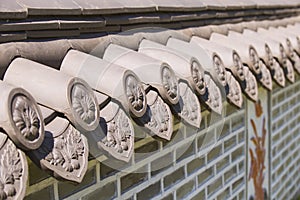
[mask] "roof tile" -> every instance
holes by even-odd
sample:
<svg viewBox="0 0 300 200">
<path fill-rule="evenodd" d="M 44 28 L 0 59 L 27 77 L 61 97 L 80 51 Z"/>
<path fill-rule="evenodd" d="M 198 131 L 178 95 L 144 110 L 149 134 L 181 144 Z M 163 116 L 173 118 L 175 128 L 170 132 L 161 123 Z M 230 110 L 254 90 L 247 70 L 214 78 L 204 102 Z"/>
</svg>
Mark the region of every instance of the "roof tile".
<svg viewBox="0 0 300 200">
<path fill-rule="evenodd" d="M 0 19 L 15 19 L 26 18 L 27 16 L 27 12 L 26 8 L 23 7 L 19 5 L 16 1 L 10 0 L 2 0 L 0 6 Z"/>
<path fill-rule="evenodd" d="M 81 7 L 80 7 L 75 3 L 71 0 L 54 0 L 48 1 L 28 0 L 18 0 L 19 5 L 23 6 L 23 7 L 27 8 L 28 12 L 28 15 L 80 15 L 81 13 Z"/>
</svg>

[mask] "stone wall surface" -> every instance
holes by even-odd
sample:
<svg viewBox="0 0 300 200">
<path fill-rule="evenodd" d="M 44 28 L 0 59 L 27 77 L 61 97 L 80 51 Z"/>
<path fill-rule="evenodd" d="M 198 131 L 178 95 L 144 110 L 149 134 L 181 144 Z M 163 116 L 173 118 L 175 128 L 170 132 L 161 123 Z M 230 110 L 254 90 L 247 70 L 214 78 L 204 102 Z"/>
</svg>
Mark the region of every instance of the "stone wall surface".
<svg viewBox="0 0 300 200">
<path fill-rule="evenodd" d="M 193 0 L 171 1 L 148 0 L 144 1 L 131 1 L 111 0 L 107 1 L 59 0 L 38 2 L 30 0 L 2 1 L 0 7 L 0 199 L 71 199 L 130 199 L 134 200 L 145 199 L 217 199 L 294 199 L 300 191 L 300 159 L 299 155 L 300 133 L 300 1 L 296 0 L 283 2 L 276 0 L 261 2 L 256 0 L 246 1 L 197 1 Z"/>
</svg>

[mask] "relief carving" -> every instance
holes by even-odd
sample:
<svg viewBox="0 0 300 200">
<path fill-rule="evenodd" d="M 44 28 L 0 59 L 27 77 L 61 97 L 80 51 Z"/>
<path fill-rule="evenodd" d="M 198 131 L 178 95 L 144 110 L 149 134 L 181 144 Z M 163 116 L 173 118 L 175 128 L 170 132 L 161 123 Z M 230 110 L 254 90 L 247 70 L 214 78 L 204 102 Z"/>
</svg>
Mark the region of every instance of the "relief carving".
<svg viewBox="0 0 300 200">
<path fill-rule="evenodd" d="M 117 113 L 111 121 L 107 122 L 107 134 L 105 138 L 100 142 L 99 141 L 98 145 L 105 150 L 110 154 L 116 158 L 122 160 L 126 162 L 129 162 L 133 153 L 134 141 L 134 130 L 132 124 L 130 120 L 123 110 L 119 109 L 118 113 Z"/>
<path fill-rule="evenodd" d="M 178 104 L 172 107 L 181 119 L 187 123 L 195 127 L 200 127 L 201 119 L 201 109 L 200 104 L 197 97 L 193 92 L 188 86 L 186 83 L 181 82 L 179 83 L 180 93 L 180 99 Z"/>
<path fill-rule="evenodd" d="M 0 122 L 1 126 L 6 132 L 16 145 L 24 150 L 30 150 L 37 149 L 42 143 L 44 139 L 44 123 L 42 115 L 40 110 L 37 104 L 31 95 L 26 91 L 20 88 L 14 88 L 8 85 L 0 84 L 0 90 L 3 91 L 2 95 L 2 102 L 0 106 L 2 111 Z"/>
<path fill-rule="evenodd" d="M 261 70 L 262 76 L 260 80 L 264 87 L 268 89 L 268 90 L 272 90 L 272 80 L 270 71 L 268 69 L 265 64 L 261 61 L 260 60 Z"/>
<path fill-rule="evenodd" d="M 252 68 L 256 74 L 261 74 L 261 75 L 260 79 L 259 79 L 263 86 L 269 90 L 272 90 L 272 81 L 270 72 L 265 65 L 260 59 L 255 49 L 251 48 L 250 47 L 249 52 L 250 58 L 253 68 Z"/>
<path fill-rule="evenodd" d="M 204 95 L 206 91 L 206 84 L 204 80 L 204 74 L 201 73 L 201 71 L 200 67 L 197 62 L 192 62 L 191 67 L 191 73 L 194 84 L 195 84 L 199 91 L 199 94 Z"/>
<path fill-rule="evenodd" d="M 70 125 L 66 131 L 68 133 L 65 135 L 61 135 L 55 139 L 53 148 L 52 152 L 45 157 L 45 160 L 49 162 L 52 165 L 57 166 L 61 168 L 66 172 L 72 172 L 76 170 L 80 169 L 81 165 L 79 160 L 84 154 L 86 150 L 84 145 L 82 141 L 81 134 L 73 127 L 71 126 Z"/>
<path fill-rule="evenodd" d="M 78 182 L 78 184 L 82 180 L 87 168 L 88 158 L 88 148 L 87 139 L 66 120 L 61 118 L 56 118 L 45 128 L 47 129 L 44 142 L 39 149 L 29 152 L 29 155 L 34 162 L 43 169 L 50 172 L 55 178 Z"/>
<path fill-rule="evenodd" d="M 222 110 L 222 98 L 220 90 L 214 82 L 209 75 L 205 75 L 204 78 L 204 79 L 208 86 L 207 89 L 208 89 L 207 100 L 205 101 L 209 108 L 215 112 L 219 114 L 221 114 Z"/>
<path fill-rule="evenodd" d="M 167 67 L 164 67 L 162 71 L 162 80 L 163 86 L 166 91 L 167 95 L 171 98 L 169 99 L 174 99 L 178 98 L 178 83 L 175 76 L 174 75 Z"/>
<path fill-rule="evenodd" d="M 296 52 L 295 51 L 289 39 L 287 39 L 286 42 L 288 49 L 289 56 L 293 62 L 295 70 L 298 72 L 296 73 L 300 73 L 300 58 Z"/>
<path fill-rule="evenodd" d="M 95 113 L 96 111 L 96 105 L 93 98 L 89 95 L 84 86 L 80 84 L 75 84 L 72 88 L 71 95 L 72 107 L 75 112 L 79 118 L 87 124 L 89 125 L 93 123 L 96 119 Z"/>
<path fill-rule="evenodd" d="M 245 89 L 244 90 L 248 97 L 254 101 L 257 101 L 258 97 L 258 91 L 257 82 L 255 77 L 252 73 L 248 68 L 249 67 L 243 67 L 245 77 L 246 85 Z"/>
<path fill-rule="evenodd" d="M 1 148 L 0 153 L 0 200 L 11 199 L 23 199 L 25 195 L 28 169 L 27 162 L 25 155 L 21 151 L 17 149 L 13 142 L 7 139 L 4 144 Z"/>
<path fill-rule="evenodd" d="M 231 103 L 240 108 L 241 108 L 243 101 L 242 96 L 242 92 L 239 84 L 231 74 L 230 72 L 226 72 L 226 76 L 227 82 L 229 86 L 229 90 L 227 96 L 227 97 Z"/>
<path fill-rule="evenodd" d="M 239 79 L 239 80 L 244 81 L 245 79 L 244 71 L 243 69 L 243 65 L 241 60 L 238 54 L 234 53 L 233 54 L 233 62 L 235 69 L 236 70 L 234 70 L 236 74 Z"/>
<path fill-rule="evenodd" d="M 265 50 L 267 58 L 267 64 L 275 81 L 281 86 L 283 87 L 285 84 L 285 80 L 284 73 L 282 69 L 276 59 L 274 58 L 272 53 L 268 45 L 265 45 Z"/>
<path fill-rule="evenodd" d="M 15 96 L 12 103 L 12 114 L 13 122 L 14 120 L 16 126 L 20 131 L 21 133 L 27 140 L 32 141 L 36 140 L 39 136 L 40 123 L 40 119 L 39 119 L 35 109 L 31 105 L 31 104 L 28 99 L 24 96 Z"/>
<path fill-rule="evenodd" d="M 157 93 L 153 91 L 149 91 L 147 94 L 148 105 L 146 113 L 143 117 L 143 118 L 138 119 L 138 123 L 139 123 L 143 125 L 152 133 L 153 133 L 158 136 L 165 139 L 170 140 L 173 132 L 173 123 L 172 114 L 168 105 L 159 97 Z"/>
<path fill-rule="evenodd" d="M 141 87 L 143 87 L 141 84 L 134 76 L 130 75 L 126 77 L 125 82 L 125 91 L 129 104 L 129 108 L 130 106 L 132 111 L 133 109 L 135 112 L 136 113 L 140 113 L 144 111 L 144 107 L 146 106 L 146 101 L 144 89 Z"/>
<path fill-rule="evenodd" d="M 284 72 L 288 80 L 292 83 L 295 81 L 295 78 L 293 66 L 291 62 L 287 57 L 286 53 L 282 44 L 280 44 L 280 54 L 282 61 L 283 69 L 284 67 Z"/>
<path fill-rule="evenodd" d="M 262 64 L 258 56 L 256 51 L 252 48 L 250 48 L 249 51 L 250 58 L 253 68 L 252 68 L 255 73 L 256 74 L 260 74 L 261 72 L 261 64 Z"/>
<path fill-rule="evenodd" d="M 214 69 L 216 74 L 217 74 L 218 81 L 224 86 L 226 86 L 227 83 L 226 80 L 225 68 L 220 58 L 218 57 L 220 56 L 214 55 L 213 58 Z"/>
</svg>

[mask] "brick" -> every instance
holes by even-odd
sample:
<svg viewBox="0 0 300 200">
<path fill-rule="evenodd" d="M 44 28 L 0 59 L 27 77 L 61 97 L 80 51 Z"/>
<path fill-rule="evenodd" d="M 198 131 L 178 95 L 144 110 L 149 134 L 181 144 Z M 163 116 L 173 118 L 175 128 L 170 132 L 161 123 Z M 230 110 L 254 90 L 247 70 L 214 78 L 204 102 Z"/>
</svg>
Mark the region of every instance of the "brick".
<svg viewBox="0 0 300 200">
<path fill-rule="evenodd" d="M 87 195 L 81 198 L 83 200 L 95 199 L 100 200 L 107 200 L 112 199 L 116 197 L 116 183 L 114 182 L 110 182 L 112 183 L 107 183 L 102 187 L 96 189 L 95 191 L 91 192 Z"/>
<path fill-rule="evenodd" d="M 205 171 L 198 175 L 198 184 L 201 185 L 203 184 L 213 177 L 214 175 L 213 167 L 211 167 L 205 170 Z"/>
<path fill-rule="evenodd" d="M 239 196 L 239 199 L 245 199 L 245 194 L 244 190 L 240 192 L 238 196 Z"/>
<path fill-rule="evenodd" d="M 221 139 L 225 137 L 230 134 L 230 122 L 228 121 L 227 120 L 224 124 L 222 129 L 219 135 L 218 139 Z"/>
<path fill-rule="evenodd" d="M 135 171 L 138 171 L 142 173 L 134 173 L 134 172 L 127 175 L 121 178 L 121 189 L 122 193 L 123 193 L 129 190 L 139 184 L 147 180 L 148 179 L 148 175 L 146 166 L 143 167 Z"/>
<path fill-rule="evenodd" d="M 185 184 L 181 187 L 178 189 L 177 189 L 176 193 L 177 199 L 185 199 L 185 197 L 195 189 L 195 182 L 196 181 L 192 180 L 191 181 Z"/>
<path fill-rule="evenodd" d="M 173 164 L 173 157 L 172 153 L 169 153 L 161 157 L 156 160 L 154 160 L 151 164 L 151 176 L 154 176 L 162 171 L 163 171 L 167 168 L 171 167 Z"/>
<path fill-rule="evenodd" d="M 184 134 L 182 130 L 181 129 L 177 129 L 179 130 L 174 131 L 170 140 L 171 141 L 163 140 L 163 146 L 164 148 L 172 146 L 176 144 L 184 139 Z"/>
<path fill-rule="evenodd" d="M 227 183 L 235 177 L 236 177 L 237 173 L 237 167 L 235 166 L 234 165 L 231 169 L 224 174 L 224 179 L 225 183 Z"/>
<path fill-rule="evenodd" d="M 200 151 L 211 145 L 215 143 L 215 138 L 213 133 L 211 132 L 207 133 L 205 133 L 199 136 L 197 140 L 198 144 L 198 150 Z"/>
<path fill-rule="evenodd" d="M 225 152 L 230 149 L 236 145 L 236 137 L 234 134 L 234 136 L 230 138 L 224 142 L 224 148 Z"/>
<path fill-rule="evenodd" d="M 272 111 L 272 115 L 273 119 L 277 118 L 280 114 L 280 108 L 279 107 L 277 108 Z"/>
<path fill-rule="evenodd" d="M 279 121 L 278 119 L 277 126 L 279 129 L 284 123 L 284 119 L 280 119 Z"/>
<path fill-rule="evenodd" d="M 239 129 L 240 128 L 245 126 L 245 122 L 244 115 L 239 115 L 241 116 L 238 116 L 232 119 L 231 130 L 234 131 Z"/>
<path fill-rule="evenodd" d="M 280 134 L 277 134 L 272 137 L 272 142 L 275 143 L 280 140 L 281 137 Z"/>
<path fill-rule="evenodd" d="M 272 160 L 272 167 L 275 168 L 280 164 L 280 158 L 279 157 L 277 158 Z"/>
<path fill-rule="evenodd" d="M 166 188 L 166 189 L 170 187 L 181 180 L 185 178 L 184 169 L 183 167 L 182 167 L 178 169 L 172 173 L 164 177 L 164 188 Z"/>
<path fill-rule="evenodd" d="M 207 190 L 208 188 L 208 194 L 209 196 L 218 191 L 222 186 L 222 179 L 221 177 L 219 178 L 209 185 L 208 184 Z"/>
<path fill-rule="evenodd" d="M 200 131 L 205 129 L 205 120 L 202 119 L 201 121 L 200 128 L 196 128 L 191 126 L 185 126 L 186 132 L 187 137 L 195 136 L 195 138 Z"/>
<path fill-rule="evenodd" d="M 279 103 L 283 101 L 284 101 L 285 97 L 284 92 L 280 92 L 282 93 L 278 95 L 277 98 Z"/>
<path fill-rule="evenodd" d="M 221 160 L 217 162 L 216 166 L 217 172 L 218 173 L 224 169 L 225 167 L 229 165 L 229 156 L 227 156 Z"/>
<path fill-rule="evenodd" d="M 58 182 L 58 190 L 59 196 L 60 198 L 64 198 L 69 196 L 83 189 L 96 183 L 96 176 L 95 167 L 89 169 L 87 173 L 85 174 L 84 178 L 80 184 L 75 184 L 67 182 Z"/>
<path fill-rule="evenodd" d="M 244 177 L 241 178 L 234 183 L 232 185 L 232 190 L 233 192 L 237 190 L 241 187 L 243 187 L 244 183 L 245 185 Z"/>
<path fill-rule="evenodd" d="M 100 179 L 104 179 L 117 173 L 119 171 L 116 169 L 112 168 L 106 164 L 105 164 L 101 162 L 100 163 Z"/>
<path fill-rule="evenodd" d="M 225 108 L 226 110 L 225 117 L 227 117 L 238 111 L 238 109 L 234 106 L 230 104 L 227 104 Z"/>
<path fill-rule="evenodd" d="M 246 171 L 245 166 L 245 160 L 242 160 L 238 165 L 239 171 L 240 173 Z"/>
<path fill-rule="evenodd" d="M 144 159 L 146 154 L 147 156 L 147 157 L 154 154 L 154 153 L 158 153 L 159 149 L 159 141 L 155 140 L 153 141 L 152 141 L 148 143 L 147 143 L 140 147 L 136 149 L 135 150 L 135 161 L 137 162 Z"/>
<path fill-rule="evenodd" d="M 202 200 L 206 199 L 205 194 L 205 190 L 203 190 L 201 191 L 190 200 Z"/>
<path fill-rule="evenodd" d="M 232 162 L 233 162 L 243 156 L 244 156 L 244 146 L 242 146 L 240 147 L 231 154 L 232 156 Z"/>
<path fill-rule="evenodd" d="M 140 192 L 137 195 L 137 199 L 141 200 L 145 200 L 150 199 L 156 196 L 161 192 L 160 182 L 161 181 L 157 182 L 151 185 L 144 189 Z"/>
<path fill-rule="evenodd" d="M 217 196 L 217 200 L 225 200 L 229 198 L 230 196 L 230 188 L 226 188 L 222 193 Z"/>
<path fill-rule="evenodd" d="M 182 146 L 182 147 L 177 149 L 176 152 L 176 162 L 179 162 L 186 158 L 190 157 L 190 156 L 195 154 L 195 145 L 194 141 L 190 143 L 186 143 L 188 144 Z"/>
<path fill-rule="evenodd" d="M 223 146 L 219 145 L 217 146 L 216 146 L 208 152 L 207 157 L 207 162 L 210 162 L 222 154 L 222 147 Z"/>
<path fill-rule="evenodd" d="M 160 200 L 173 200 L 174 198 L 173 199 L 173 194 L 172 193 L 163 198 Z"/>
<path fill-rule="evenodd" d="M 187 164 L 187 172 L 189 175 L 194 172 L 202 168 L 205 164 L 205 158 L 203 157 L 199 158 L 197 158 L 192 161 L 191 162 Z"/>
<path fill-rule="evenodd" d="M 39 191 L 37 191 L 25 197 L 24 200 L 42 200 L 40 199 L 46 200 L 50 200 L 54 199 L 54 193 L 53 186 L 49 186 L 49 187 L 43 189 Z"/>
<path fill-rule="evenodd" d="M 33 162 L 30 162 L 29 165 L 28 169 L 29 171 L 29 175 L 31 175 L 27 177 L 29 177 L 29 185 L 32 185 L 37 183 L 48 178 L 49 177 L 51 176 L 43 170 L 42 170 L 36 166 Z"/>
</svg>

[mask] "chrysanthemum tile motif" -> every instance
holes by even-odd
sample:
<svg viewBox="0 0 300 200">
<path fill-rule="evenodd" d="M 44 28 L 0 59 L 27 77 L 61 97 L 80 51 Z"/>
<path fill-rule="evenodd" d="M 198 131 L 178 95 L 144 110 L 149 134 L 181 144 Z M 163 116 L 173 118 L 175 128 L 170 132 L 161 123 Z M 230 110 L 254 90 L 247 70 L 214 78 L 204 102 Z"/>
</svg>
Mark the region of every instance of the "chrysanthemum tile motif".
<svg viewBox="0 0 300 200">
<path fill-rule="evenodd" d="M 87 139 L 66 120 L 61 118 L 56 118 L 51 122 L 52 124 L 46 126 L 51 126 L 46 132 L 45 138 L 44 142 L 39 149 L 36 150 L 29 153 L 29 155 L 33 161 L 37 163 L 37 165 L 48 171 L 52 172 L 53 176 L 59 179 L 63 179 L 76 182 L 81 182 L 85 173 L 87 168 L 88 158 L 88 146 Z"/>
<path fill-rule="evenodd" d="M 286 41 L 288 54 L 290 58 L 293 62 L 294 68 L 297 72 L 298 73 L 300 73 L 300 58 L 299 56 L 294 49 L 292 45 L 290 40 L 288 38 Z"/>
<path fill-rule="evenodd" d="M 213 61 L 214 69 L 216 73 L 218 81 L 223 85 L 221 86 L 225 86 L 227 84 L 226 79 L 225 69 L 224 65 L 221 60 L 219 56 L 215 55 L 213 57 Z"/>
<path fill-rule="evenodd" d="M 192 62 L 191 67 L 191 73 L 193 81 L 196 86 L 197 89 L 198 87 L 199 94 L 203 95 L 204 93 L 205 95 L 206 89 L 206 85 L 204 79 L 204 74 L 202 74 L 200 67 L 197 62 Z"/>
<path fill-rule="evenodd" d="M 248 67 L 244 67 L 243 69 L 244 71 L 246 86 L 244 90 L 246 94 L 251 100 L 256 101 L 257 101 L 258 97 L 258 88 L 256 79 L 254 75 L 249 69 Z"/>
<path fill-rule="evenodd" d="M 281 43 L 279 47 L 280 51 L 280 58 L 281 56 L 282 63 L 284 70 L 285 75 L 288 80 L 292 83 L 294 83 L 295 79 L 295 76 L 292 62 L 287 58 L 287 55 L 284 48 L 282 44 Z"/>
<path fill-rule="evenodd" d="M 29 93 L 22 89 L 18 88 L 11 90 L 10 94 L 8 98 L 9 110 L 8 116 L 9 116 L 10 126 L 8 127 L 5 125 L 2 127 L 8 134 L 17 146 L 25 150 L 30 150 L 37 149 L 42 143 L 44 139 L 44 124 L 42 116 L 37 104 L 33 98 Z"/>
<path fill-rule="evenodd" d="M 243 64 L 241 59 L 239 55 L 237 53 L 233 53 L 233 57 L 234 69 L 233 71 L 235 71 L 235 73 L 240 81 L 244 81 L 245 80 L 245 76 L 243 68 Z"/>
<path fill-rule="evenodd" d="M 72 91 L 72 106 L 75 111 L 78 115 L 85 123 L 90 124 L 94 121 L 95 121 L 96 115 L 95 116 L 96 107 L 95 103 L 93 100 L 86 91 L 83 85 L 77 84 L 73 86 Z"/>
<path fill-rule="evenodd" d="M 269 90 L 272 90 L 272 80 L 270 72 L 266 66 L 260 59 L 255 49 L 251 48 L 249 50 L 249 54 L 252 65 L 253 66 L 252 69 L 257 75 L 261 74 L 260 78 L 259 76 L 259 81 L 261 82 L 263 86 Z"/>
<path fill-rule="evenodd" d="M 13 122 L 14 120 L 16 126 L 20 131 L 23 136 L 28 140 L 33 141 L 38 138 L 39 135 L 40 121 L 36 112 L 32 106 L 30 106 L 30 103 L 28 99 L 24 96 L 16 96 L 13 101 L 12 106 L 12 110 Z"/>
<path fill-rule="evenodd" d="M 119 109 L 118 112 L 111 121 L 107 122 L 107 134 L 105 138 L 100 142 L 97 144 L 99 145 L 110 154 L 116 158 L 123 161 L 128 162 L 131 158 L 133 153 L 134 141 L 134 130 L 131 122 L 129 118 L 122 109 Z"/>
<path fill-rule="evenodd" d="M 267 45 L 265 45 L 265 50 L 267 58 L 267 63 L 266 63 L 268 66 L 271 74 L 273 78 L 276 82 L 277 83 L 281 86 L 285 86 L 285 79 L 283 70 L 280 66 L 280 65 L 276 59 L 274 58 L 269 46 Z"/>
<path fill-rule="evenodd" d="M 162 80 L 163 86 L 165 90 L 167 95 L 171 102 L 174 100 L 178 98 L 179 94 L 178 87 L 178 83 L 174 74 L 174 73 L 171 72 L 169 68 L 165 67 L 162 70 Z"/>
<path fill-rule="evenodd" d="M 6 137 L 2 132 L 1 135 L 0 163 L 0 199 L 3 200 L 8 199 L 12 200 L 17 199 L 23 199 L 25 195 L 26 188 L 26 184 L 28 177 L 28 170 L 27 161 L 24 153 L 17 149 L 13 142 Z"/>
<path fill-rule="evenodd" d="M 125 90 L 129 105 L 130 111 L 133 112 L 134 115 L 140 115 L 137 113 L 141 113 L 143 112 L 146 105 L 146 101 L 145 94 L 142 84 L 132 75 L 128 75 L 125 80 Z"/>
</svg>

